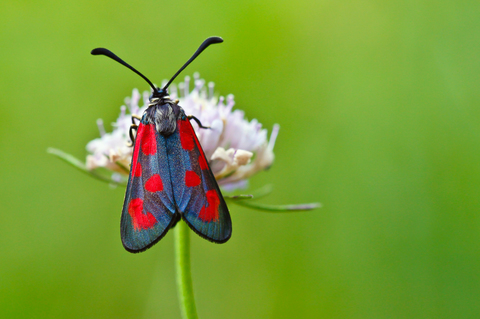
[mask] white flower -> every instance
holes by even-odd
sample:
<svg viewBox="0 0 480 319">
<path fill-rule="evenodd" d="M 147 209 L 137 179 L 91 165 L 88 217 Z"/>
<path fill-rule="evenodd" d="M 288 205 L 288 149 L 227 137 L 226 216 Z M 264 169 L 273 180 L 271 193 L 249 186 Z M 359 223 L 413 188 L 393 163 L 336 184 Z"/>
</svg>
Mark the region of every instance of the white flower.
<svg viewBox="0 0 480 319">
<path fill-rule="evenodd" d="M 253 153 L 248 151 L 242 150 L 236 150 L 232 148 L 226 151 L 223 147 L 218 147 L 212 156 L 210 157 L 211 161 L 219 160 L 224 162 L 224 167 L 218 172 L 215 175 L 217 179 L 221 179 L 235 172 L 240 166 L 245 165 L 249 163 Z"/>
<path fill-rule="evenodd" d="M 267 138 L 267 130 L 255 119 L 249 122 L 244 117 L 244 112 L 239 110 L 232 110 L 235 103 L 233 95 L 217 98 L 214 94 L 214 85 L 211 81 L 207 88 L 197 72 L 194 76 L 193 90 L 190 90 L 190 77 L 185 77 L 185 81 L 176 86 L 172 84 L 169 89 L 171 98 L 180 100 L 179 104 L 185 111 L 186 115 L 193 115 L 199 119 L 204 126 L 209 126 L 211 129 L 199 129 L 197 124 L 193 120 L 192 123 L 214 175 L 220 185 L 229 190 L 246 186 L 246 179 L 258 172 L 267 168 L 272 165 L 274 158 L 273 149 L 280 125 L 275 124 L 269 142 Z M 101 120 L 97 121 L 101 137 L 87 143 L 87 151 L 92 154 L 87 156 L 87 168 L 91 170 L 101 166 L 115 172 L 127 174 L 131 159 L 133 148 L 127 145 L 130 141 L 129 130 L 131 123 L 131 114 L 141 116 L 148 106 L 150 92 L 144 92 L 142 97 L 138 90 L 134 89 L 131 97 L 125 99 L 126 106 L 121 106 L 121 114 L 113 125 L 114 129 L 111 133 L 106 133 Z M 138 105 L 142 99 L 142 106 Z"/>
</svg>

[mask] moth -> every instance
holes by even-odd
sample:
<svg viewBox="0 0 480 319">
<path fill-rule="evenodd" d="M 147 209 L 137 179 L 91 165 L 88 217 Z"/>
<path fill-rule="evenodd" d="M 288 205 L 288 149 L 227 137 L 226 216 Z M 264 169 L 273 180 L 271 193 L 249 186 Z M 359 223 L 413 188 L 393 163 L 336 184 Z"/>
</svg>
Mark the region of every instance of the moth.
<svg viewBox="0 0 480 319">
<path fill-rule="evenodd" d="M 197 118 L 185 114 L 178 101 L 170 99 L 167 89 L 172 82 L 208 45 L 224 42 L 220 37 L 210 37 L 205 40 L 193 55 L 162 88 L 156 87 L 145 76 L 107 49 L 99 48 L 92 50 L 91 55 L 105 55 L 132 70 L 146 80 L 153 90 L 148 107 L 141 117 L 132 117 L 132 124 L 129 134 L 134 148 L 121 219 L 121 239 L 126 250 L 133 253 L 145 251 L 159 241 L 182 218 L 193 231 L 202 237 L 215 243 L 224 243 L 231 237 L 232 225 L 229 211 L 194 130 L 190 121 L 195 120 L 200 128 L 207 129 Z M 140 123 L 136 126 L 134 118 L 140 119 Z"/>
</svg>

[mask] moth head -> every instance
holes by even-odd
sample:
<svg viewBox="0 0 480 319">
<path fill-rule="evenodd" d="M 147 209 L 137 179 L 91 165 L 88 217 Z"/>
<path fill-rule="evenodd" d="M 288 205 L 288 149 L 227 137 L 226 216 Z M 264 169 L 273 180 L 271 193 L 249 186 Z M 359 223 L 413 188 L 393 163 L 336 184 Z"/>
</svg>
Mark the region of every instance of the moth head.
<svg viewBox="0 0 480 319">
<path fill-rule="evenodd" d="M 153 99 L 162 99 L 170 94 L 168 94 L 167 88 L 161 88 L 157 87 L 150 96 L 149 98 L 150 102 L 153 102 Z"/>
</svg>

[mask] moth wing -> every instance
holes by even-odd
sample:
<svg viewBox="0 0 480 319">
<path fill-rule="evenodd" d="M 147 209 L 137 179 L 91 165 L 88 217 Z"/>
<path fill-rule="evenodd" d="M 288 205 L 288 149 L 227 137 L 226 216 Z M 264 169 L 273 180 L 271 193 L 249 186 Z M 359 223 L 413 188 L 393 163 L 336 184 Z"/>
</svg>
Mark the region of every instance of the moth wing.
<svg viewBox="0 0 480 319">
<path fill-rule="evenodd" d="M 189 224 L 190 228 L 202 237 L 216 243 L 224 243 L 231 237 L 232 227 L 230 215 L 227 207 L 214 176 L 209 166 L 202 148 L 197 138 L 194 130 L 188 119 L 177 120 L 177 129 L 174 134 L 170 135 L 166 140 L 168 159 L 170 166 L 170 174 L 172 181 L 173 192 L 178 211 L 182 214 L 184 220 Z"/>
<path fill-rule="evenodd" d="M 176 221 L 175 208 L 168 165 L 166 161 L 167 155 L 165 138 L 155 130 L 155 124 L 148 124 L 142 119 L 137 131 L 130 172 L 121 218 L 121 238 L 125 249 L 131 252 L 140 252 L 146 250 L 160 240 Z"/>
</svg>

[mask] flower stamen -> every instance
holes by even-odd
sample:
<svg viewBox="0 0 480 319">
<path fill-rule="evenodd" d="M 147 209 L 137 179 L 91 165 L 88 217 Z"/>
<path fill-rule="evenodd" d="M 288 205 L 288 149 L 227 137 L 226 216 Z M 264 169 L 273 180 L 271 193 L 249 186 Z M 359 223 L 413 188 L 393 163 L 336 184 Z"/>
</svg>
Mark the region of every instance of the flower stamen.
<svg viewBox="0 0 480 319">
<path fill-rule="evenodd" d="M 99 130 L 100 136 L 102 136 L 103 137 L 106 133 L 104 126 L 103 120 L 101 119 L 97 119 L 96 124 L 97 122 L 97 126 Z"/>
</svg>

